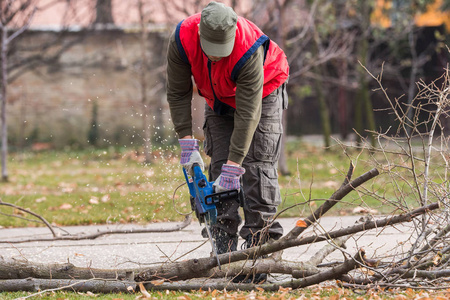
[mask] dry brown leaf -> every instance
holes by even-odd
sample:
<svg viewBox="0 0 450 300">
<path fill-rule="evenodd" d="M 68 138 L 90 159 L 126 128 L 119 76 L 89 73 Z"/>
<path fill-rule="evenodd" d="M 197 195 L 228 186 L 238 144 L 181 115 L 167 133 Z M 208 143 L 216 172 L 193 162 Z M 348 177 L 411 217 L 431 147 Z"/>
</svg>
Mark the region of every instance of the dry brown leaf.
<svg viewBox="0 0 450 300">
<path fill-rule="evenodd" d="M 165 281 L 164 279 L 159 279 L 161 280 L 156 280 L 150 281 L 150 283 L 156 286 L 162 285 Z"/>
<path fill-rule="evenodd" d="M 46 201 L 46 197 L 45 196 L 43 197 L 38 198 L 34 201 L 37 203 L 40 203 Z"/>
<path fill-rule="evenodd" d="M 128 286 L 127 288 L 127 292 L 128 290 L 131 294 L 131 292 L 134 293 L 135 292 L 133 287 L 132 286 Z"/>
<path fill-rule="evenodd" d="M 352 211 L 352 213 L 357 214 L 376 214 L 379 212 L 376 209 L 366 208 L 360 206 L 356 206 Z"/>
<path fill-rule="evenodd" d="M 98 197 L 92 196 L 91 197 L 89 201 L 90 204 L 99 204 L 99 200 Z"/>
<path fill-rule="evenodd" d="M 149 297 L 150 298 L 151 296 L 145 288 L 142 282 L 140 283 L 139 284 L 140 291 L 145 297 Z"/>
<path fill-rule="evenodd" d="M 104 195 L 101 197 L 101 202 L 105 203 L 110 201 L 110 195 L 108 194 Z"/>
<path fill-rule="evenodd" d="M 62 210 L 67 210 L 72 208 L 72 205 L 68 203 L 63 203 L 60 207 L 59 205 L 59 209 Z"/>
<path fill-rule="evenodd" d="M 434 265 L 438 265 L 441 260 L 441 256 L 439 253 L 434 256 L 432 261 Z"/>
<path fill-rule="evenodd" d="M 359 269 L 361 270 L 360 271 L 365 274 L 368 275 L 372 276 L 373 275 L 375 274 L 374 271 L 371 270 L 363 267 Z"/>
</svg>

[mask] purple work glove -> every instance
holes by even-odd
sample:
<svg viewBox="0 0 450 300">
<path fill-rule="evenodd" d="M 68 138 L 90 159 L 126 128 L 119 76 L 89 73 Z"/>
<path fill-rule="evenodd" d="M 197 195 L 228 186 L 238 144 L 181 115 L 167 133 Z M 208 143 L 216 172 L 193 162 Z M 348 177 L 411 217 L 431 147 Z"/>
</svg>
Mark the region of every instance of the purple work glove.
<svg viewBox="0 0 450 300">
<path fill-rule="evenodd" d="M 224 164 L 222 167 L 220 176 L 216 179 L 213 185 L 215 188 L 215 192 L 221 192 L 235 189 L 240 190 L 240 180 L 241 176 L 245 173 L 245 169 L 239 166 Z"/>
<path fill-rule="evenodd" d="M 190 171 L 194 163 L 198 163 L 202 171 L 204 171 L 204 164 L 199 151 L 198 139 L 179 139 L 179 141 L 181 148 L 181 165 L 186 168 L 186 170 Z"/>
</svg>

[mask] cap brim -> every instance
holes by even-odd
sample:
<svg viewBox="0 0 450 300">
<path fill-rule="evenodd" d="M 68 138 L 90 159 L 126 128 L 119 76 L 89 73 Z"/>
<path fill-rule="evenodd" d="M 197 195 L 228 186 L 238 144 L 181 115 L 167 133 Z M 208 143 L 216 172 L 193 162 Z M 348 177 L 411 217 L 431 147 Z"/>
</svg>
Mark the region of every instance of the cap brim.
<svg viewBox="0 0 450 300">
<path fill-rule="evenodd" d="M 233 49 L 234 45 L 234 39 L 227 43 L 223 44 L 212 43 L 208 41 L 200 36 L 201 45 L 203 50 L 207 55 L 211 56 L 222 57 L 226 57 L 230 55 Z"/>
</svg>

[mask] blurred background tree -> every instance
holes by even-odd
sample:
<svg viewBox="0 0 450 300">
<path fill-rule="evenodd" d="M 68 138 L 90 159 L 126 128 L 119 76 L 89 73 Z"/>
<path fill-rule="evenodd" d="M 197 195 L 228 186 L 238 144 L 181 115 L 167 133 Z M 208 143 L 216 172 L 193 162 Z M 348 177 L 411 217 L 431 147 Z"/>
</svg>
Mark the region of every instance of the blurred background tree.
<svg viewBox="0 0 450 300">
<path fill-rule="evenodd" d="M 10 132 L 8 139 L 14 149 L 20 145 L 27 147 L 36 142 L 50 143 L 54 148 L 71 147 L 86 147 L 93 101 L 98 105 L 98 147 L 129 147 L 141 153 L 147 162 L 151 161 L 153 151 L 162 143 L 171 144 L 175 142 L 164 93 L 165 75 L 165 54 L 168 37 L 178 22 L 190 15 L 200 11 L 210 1 L 200 0 L 181 1 L 177 0 L 154 1 L 148 0 L 119 1 L 113 0 L 35 0 L 37 10 L 30 27 L 11 43 L 5 60 L 10 88 L 7 98 Z M 408 110 L 409 117 L 415 112 L 410 107 L 416 91 L 415 82 L 420 78 L 429 81 L 440 76 L 448 61 L 446 46 L 450 21 L 449 0 L 427 0 L 417 1 L 395 0 L 268 0 L 224 1 L 241 15 L 256 23 L 267 35 L 284 49 L 290 62 L 291 72 L 288 86 L 290 98 L 284 121 L 285 137 L 298 137 L 315 134 L 327 148 L 333 145 L 332 135 L 352 142 L 361 137 L 370 137 L 374 130 L 386 130 L 397 121 L 383 111 L 387 104 L 373 88 L 374 84 L 363 67 L 377 74 L 383 69 L 383 80 L 393 96 L 398 98 L 398 109 Z M 203 100 L 195 94 L 193 111 L 196 134 L 201 139 Z M 280 171 L 287 173 L 283 157 L 280 161 Z M 22 27 L 15 25 L 9 28 L 9 34 Z M 51 114 L 54 118 L 44 118 L 45 114 Z"/>
</svg>

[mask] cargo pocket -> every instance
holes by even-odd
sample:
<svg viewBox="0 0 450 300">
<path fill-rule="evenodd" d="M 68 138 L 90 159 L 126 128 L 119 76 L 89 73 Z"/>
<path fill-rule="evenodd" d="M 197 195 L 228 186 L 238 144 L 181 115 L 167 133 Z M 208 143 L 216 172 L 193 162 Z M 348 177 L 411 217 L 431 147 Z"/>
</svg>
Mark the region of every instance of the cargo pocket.
<svg viewBox="0 0 450 300">
<path fill-rule="evenodd" d="M 203 145 L 205 154 L 209 156 L 210 158 L 212 155 L 213 150 L 212 147 L 212 141 L 210 131 L 207 122 L 207 120 L 205 120 L 203 125 L 204 139 Z"/>
<path fill-rule="evenodd" d="M 280 152 L 282 131 L 282 127 L 281 123 L 269 122 L 260 122 L 255 132 L 254 141 L 254 146 L 253 150 L 255 159 L 264 162 L 274 162 L 279 159 Z"/>
<path fill-rule="evenodd" d="M 264 204 L 278 206 L 281 202 L 281 198 L 279 186 L 278 181 L 278 177 L 277 170 L 274 168 L 265 169 L 259 167 L 260 176 L 261 202 Z"/>
</svg>

